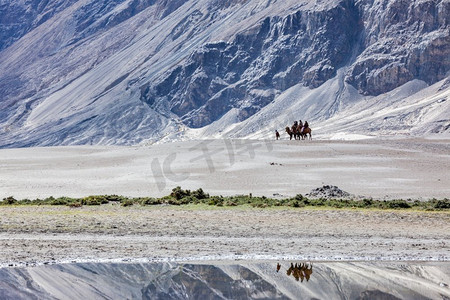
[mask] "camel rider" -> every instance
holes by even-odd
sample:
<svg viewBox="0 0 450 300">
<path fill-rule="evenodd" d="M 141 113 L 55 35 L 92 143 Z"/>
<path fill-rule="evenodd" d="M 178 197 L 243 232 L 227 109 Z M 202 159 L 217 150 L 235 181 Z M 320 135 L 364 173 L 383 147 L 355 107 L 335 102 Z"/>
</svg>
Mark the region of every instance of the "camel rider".
<svg viewBox="0 0 450 300">
<path fill-rule="evenodd" d="M 299 120 L 298 127 L 299 128 L 299 132 L 302 133 L 303 129 L 303 124 L 301 120 Z"/>
<path fill-rule="evenodd" d="M 297 121 L 294 121 L 294 123 L 291 128 L 292 132 L 295 133 L 298 127 L 298 125 Z"/>
<path fill-rule="evenodd" d="M 304 129 L 309 128 L 309 125 L 307 121 L 305 121 L 304 128 Z"/>
</svg>

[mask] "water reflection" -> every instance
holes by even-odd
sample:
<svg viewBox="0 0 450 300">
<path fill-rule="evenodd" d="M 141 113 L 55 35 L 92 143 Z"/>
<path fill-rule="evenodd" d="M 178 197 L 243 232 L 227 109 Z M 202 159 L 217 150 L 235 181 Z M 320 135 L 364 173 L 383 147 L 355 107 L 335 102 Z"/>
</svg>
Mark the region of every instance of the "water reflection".
<svg viewBox="0 0 450 300">
<path fill-rule="evenodd" d="M 300 263 L 295 263 L 295 265 L 291 262 L 289 267 L 286 272 L 287 277 L 292 275 L 295 279 L 297 281 L 303 282 L 303 280 L 309 281 L 310 277 L 313 272 L 313 265 L 314 264 L 310 263 L 309 264 L 304 262 Z M 276 268 L 277 272 L 279 272 L 281 268 L 281 264 L 277 262 L 277 266 Z"/>
<path fill-rule="evenodd" d="M 213 263 L 204 262 L 200 263 L 87 263 L 52 265 L 27 268 L 0 268 L 0 299 L 228 299 L 450 299 L 450 262 L 425 262 L 421 263 L 393 262 L 316 262 L 292 261 L 270 262 L 253 261 L 225 262 L 221 261 Z"/>
</svg>

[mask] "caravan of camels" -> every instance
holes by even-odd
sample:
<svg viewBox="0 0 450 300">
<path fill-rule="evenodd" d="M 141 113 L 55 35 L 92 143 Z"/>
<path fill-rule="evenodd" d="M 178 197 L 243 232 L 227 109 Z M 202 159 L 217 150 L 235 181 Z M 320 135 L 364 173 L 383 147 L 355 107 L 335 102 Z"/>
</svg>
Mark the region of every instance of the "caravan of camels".
<svg viewBox="0 0 450 300">
<path fill-rule="evenodd" d="M 308 138 L 308 134 L 310 140 L 312 139 L 311 130 L 307 121 L 306 120 L 304 125 L 301 120 L 299 122 L 295 121 L 292 127 L 287 126 L 285 129 L 286 133 L 290 136 L 290 140 L 292 140 L 292 136 L 295 139 L 301 139 L 303 140 Z M 279 137 L 278 130 L 277 132 L 276 130 L 276 134 L 277 140 Z"/>
</svg>

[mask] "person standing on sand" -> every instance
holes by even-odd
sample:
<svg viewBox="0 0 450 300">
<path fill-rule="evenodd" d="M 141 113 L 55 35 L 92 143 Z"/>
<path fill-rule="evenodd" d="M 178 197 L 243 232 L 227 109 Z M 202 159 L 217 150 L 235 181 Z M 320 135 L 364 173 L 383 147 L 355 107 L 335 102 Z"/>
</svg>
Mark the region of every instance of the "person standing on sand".
<svg viewBox="0 0 450 300">
<path fill-rule="evenodd" d="M 278 131 L 276 129 L 275 131 L 276 139 L 277 141 L 280 137 L 280 135 Z"/>
</svg>

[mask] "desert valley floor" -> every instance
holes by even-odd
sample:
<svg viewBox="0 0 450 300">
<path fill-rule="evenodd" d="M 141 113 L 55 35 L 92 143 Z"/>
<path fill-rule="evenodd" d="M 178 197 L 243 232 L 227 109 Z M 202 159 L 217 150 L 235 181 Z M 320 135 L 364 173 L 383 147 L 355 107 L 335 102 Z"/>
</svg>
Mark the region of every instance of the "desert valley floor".
<svg viewBox="0 0 450 300">
<path fill-rule="evenodd" d="M 116 194 L 130 196 L 166 196 L 176 186 L 192 189 L 202 188 L 212 195 L 252 194 L 278 198 L 304 194 L 325 184 L 334 185 L 354 195 L 382 199 L 441 199 L 450 197 L 450 145 L 447 139 L 374 139 L 361 141 L 217 140 L 178 142 L 158 145 L 129 147 L 88 146 L 15 149 L 0 149 L 0 195 L 13 196 L 17 199 L 104 194 Z M 1 207 L 0 240 L 1 266 L 12 266 L 62 262 L 131 260 L 254 259 L 297 258 L 313 260 L 437 260 L 449 261 L 450 257 L 450 213 L 444 212 L 345 210 L 220 208 L 159 206 L 152 207 L 107 205 L 99 207 Z"/>
<path fill-rule="evenodd" d="M 127 196 L 165 196 L 176 186 L 188 189 L 200 188 L 213 195 L 250 194 L 271 197 L 287 197 L 309 193 L 312 189 L 325 185 L 333 185 L 354 195 L 382 199 L 412 199 L 449 198 L 450 191 L 450 139 L 426 139 L 405 138 L 401 139 L 370 139 L 355 141 L 337 141 L 323 140 L 303 141 L 277 140 L 229 140 L 225 139 L 177 142 L 155 145 L 128 147 L 106 146 L 80 146 L 4 149 L 0 149 L 0 197 L 13 196 L 18 199 L 30 199 L 65 196 L 74 197 L 103 194 L 115 194 Z"/>
</svg>

